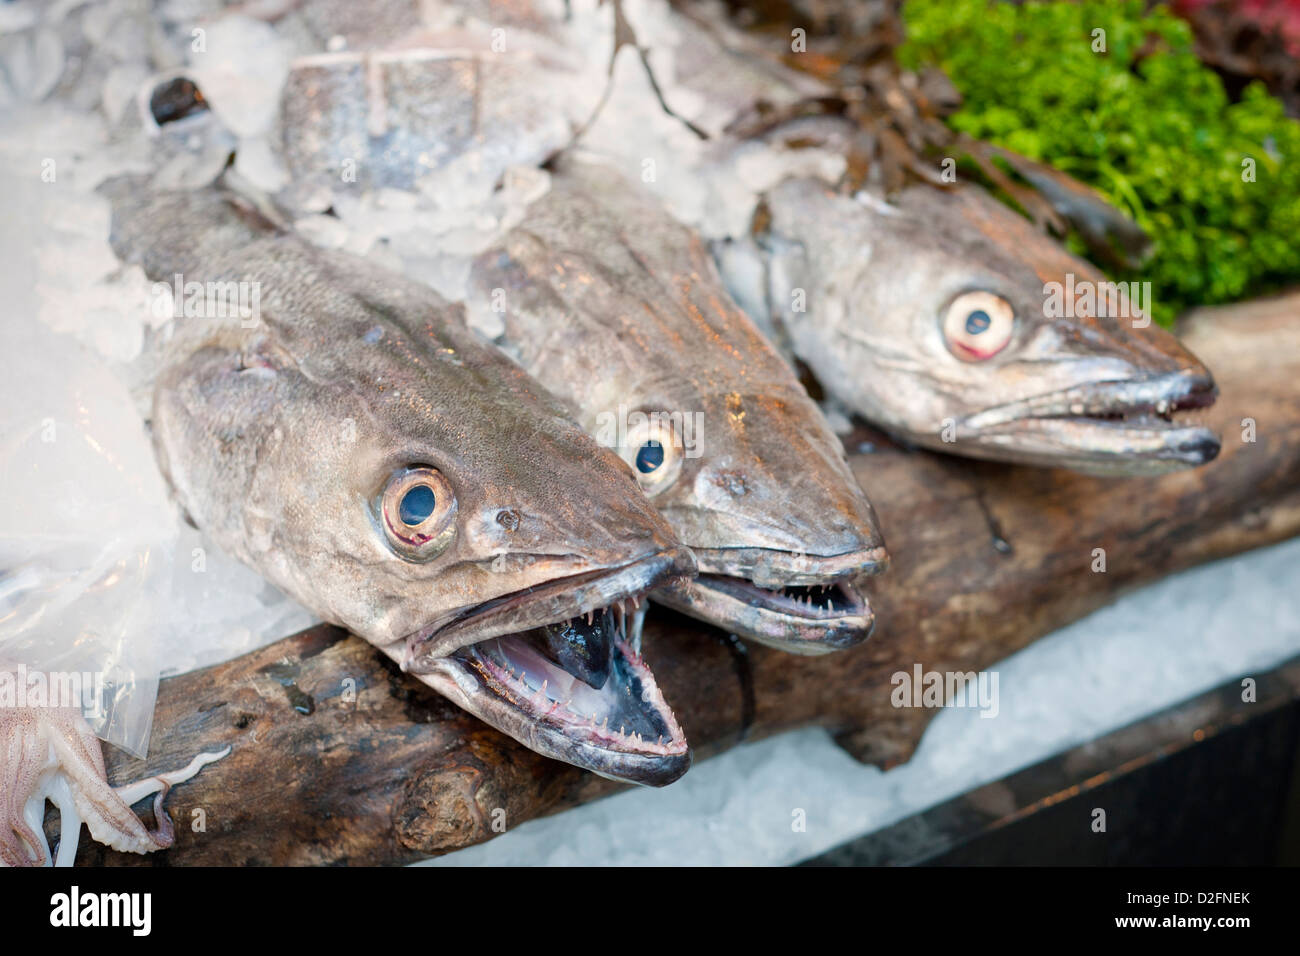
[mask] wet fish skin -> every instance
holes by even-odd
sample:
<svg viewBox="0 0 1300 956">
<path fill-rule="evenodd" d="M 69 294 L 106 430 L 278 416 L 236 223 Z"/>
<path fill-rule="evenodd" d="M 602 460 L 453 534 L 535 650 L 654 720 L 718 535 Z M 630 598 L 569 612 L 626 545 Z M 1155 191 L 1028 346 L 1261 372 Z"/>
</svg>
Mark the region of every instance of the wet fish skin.
<svg viewBox="0 0 1300 956">
<path fill-rule="evenodd" d="M 680 471 L 674 480 L 650 490 L 659 509 L 697 557 L 702 577 L 657 593 L 654 599 L 754 639 L 798 653 L 819 653 L 856 644 L 869 634 L 874 616 L 850 580 L 882 570 L 888 560 L 873 510 L 848 469 L 841 444 L 784 361 L 724 291 L 703 240 L 666 213 L 654 199 L 608 168 L 567 162 L 553 173 L 550 192 L 531 206 L 519 226 L 475 261 L 470 280 L 470 308 L 501 308 L 505 341 L 527 370 L 564 401 L 584 428 L 638 460 L 637 416 L 662 415 L 681 451 L 664 453 Z M 791 587 L 807 588 L 797 605 L 770 591 Z M 693 450 L 685 427 L 697 421 L 702 429 Z M 613 426 L 622 420 L 633 426 L 620 435 Z"/>
<path fill-rule="evenodd" d="M 601 610 L 693 569 L 693 559 L 641 493 L 624 463 L 583 434 L 558 403 L 499 351 L 484 346 L 464 323 L 462 313 L 423 286 L 345 254 L 320 250 L 275 229 L 257 210 L 217 190 L 147 194 L 135 183 L 118 183 L 105 190 L 114 201 L 113 244 L 120 257 L 160 282 L 248 283 L 260 290 L 260 317 L 180 318 L 156 387 L 152 426 L 160 464 L 184 509 L 217 543 L 322 617 L 362 636 L 449 698 L 539 752 L 620 779 L 663 785 L 681 775 L 691 763 L 685 739 L 642 662 L 620 651 L 605 690 L 614 696 L 610 711 L 635 727 L 661 728 L 667 742 L 639 741 L 577 719 L 531 688 L 514 658 L 526 656 L 535 676 L 544 679 L 551 668 L 517 633 Z M 386 534 L 383 495 L 396 476 L 415 466 L 435 468 L 455 502 L 448 532 L 412 560 L 400 553 Z M 619 693 L 634 677 L 645 690 L 633 714 Z M 571 677 L 557 666 L 550 674 L 552 694 Z"/>
</svg>

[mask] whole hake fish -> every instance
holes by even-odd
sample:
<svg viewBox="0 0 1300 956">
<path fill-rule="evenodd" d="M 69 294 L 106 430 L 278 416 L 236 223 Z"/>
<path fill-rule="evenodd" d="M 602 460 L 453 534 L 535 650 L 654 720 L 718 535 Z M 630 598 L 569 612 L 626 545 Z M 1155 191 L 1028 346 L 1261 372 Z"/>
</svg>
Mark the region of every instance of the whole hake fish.
<svg viewBox="0 0 1300 956">
<path fill-rule="evenodd" d="M 694 570 L 694 561 L 639 489 L 627 466 L 572 423 L 557 402 L 502 353 L 482 344 L 454 308 L 426 287 L 350 255 L 317 249 L 278 229 L 251 204 L 220 190 L 148 194 L 120 180 L 107 190 L 114 202 L 112 242 L 120 257 L 185 294 L 184 308 L 155 389 L 152 426 L 159 462 L 185 512 L 220 545 L 323 618 L 364 637 L 438 692 L 536 751 L 621 780 L 662 786 L 683 774 L 691 761 L 686 739 L 650 672 L 623 632 L 623 608 L 648 590 Z"/>
<path fill-rule="evenodd" d="M 787 365 L 723 289 L 704 243 L 650 196 L 607 168 L 569 163 L 554 172 L 549 193 L 534 203 L 499 247 L 481 254 L 470 273 L 470 308 L 499 311 L 506 342 L 525 368 L 564 403 L 603 444 L 617 446 L 675 532 L 696 554 L 701 576 L 654 593 L 655 600 L 764 643 L 799 653 L 819 653 L 855 644 L 869 635 L 874 615 L 853 579 L 883 570 L 887 555 L 870 505 L 848 468 L 841 444 Z"/>
</svg>

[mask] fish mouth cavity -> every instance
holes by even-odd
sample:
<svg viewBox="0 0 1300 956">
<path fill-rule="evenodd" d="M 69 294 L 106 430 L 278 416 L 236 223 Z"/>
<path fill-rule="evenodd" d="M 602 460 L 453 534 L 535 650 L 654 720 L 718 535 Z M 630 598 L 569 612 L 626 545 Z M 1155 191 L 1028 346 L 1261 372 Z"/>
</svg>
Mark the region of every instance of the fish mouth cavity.
<svg viewBox="0 0 1300 956">
<path fill-rule="evenodd" d="M 466 710 L 535 751 L 614 780 L 650 786 L 664 786 L 683 776 L 693 760 L 685 734 L 638 649 L 641 595 L 630 598 L 558 625 L 561 630 L 578 629 L 601 662 L 595 667 L 576 667 L 559 662 L 553 626 L 522 633 L 497 636 L 461 648 L 430 663 L 423 679 Z"/>
<path fill-rule="evenodd" d="M 461 609 L 408 636 L 404 669 L 419 674 L 433 661 L 465 646 L 499 636 L 520 633 L 548 625 L 574 620 L 660 585 L 673 578 L 693 575 L 696 571 L 695 556 L 686 548 L 673 548 L 619 566 L 561 577 Z"/>
<path fill-rule="evenodd" d="M 616 780 L 662 787 L 687 771 L 692 758 L 685 734 L 640 653 L 640 632 L 646 590 L 695 570 L 694 557 L 687 549 L 672 549 L 614 568 L 560 578 L 462 610 L 428 634 L 420 633 L 409 639 L 406 670 L 416 674 L 471 713 L 534 750 Z"/>
<path fill-rule="evenodd" d="M 716 590 L 745 601 L 749 606 L 811 621 L 827 621 L 862 615 L 866 610 L 866 602 L 861 592 L 852 581 L 844 579 L 819 585 L 789 585 L 772 588 L 761 587 L 750 579 L 725 575 L 702 574 L 692 582 L 696 587 Z"/>
<path fill-rule="evenodd" d="M 566 739 L 598 750 L 651 757 L 686 756 L 688 747 L 684 733 L 638 649 L 640 595 L 577 620 L 600 644 L 599 651 L 608 662 L 593 680 L 590 673 L 568 669 L 549 650 L 541 629 L 493 638 L 461 648 L 452 654 L 449 660 L 473 673 L 496 701 L 517 711 L 523 718 L 561 733 Z"/>
</svg>

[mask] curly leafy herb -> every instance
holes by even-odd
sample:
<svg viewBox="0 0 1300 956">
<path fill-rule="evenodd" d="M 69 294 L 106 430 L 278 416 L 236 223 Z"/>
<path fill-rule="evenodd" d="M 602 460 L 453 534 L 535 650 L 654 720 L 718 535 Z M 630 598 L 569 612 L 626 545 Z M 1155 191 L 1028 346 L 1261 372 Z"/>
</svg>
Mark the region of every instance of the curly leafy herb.
<svg viewBox="0 0 1300 956">
<path fill-rule="evenodd" d="M 944 68 L 964 96 L 963 107 L 948 120 L 957 129 L 1053 165 L 1096 188 L 1135 218 L 1155 240 L 1155 254 L 1142 269 L 1123 278 L 1151 280 L 1157 320 L 1168 322 L 1185 307 L 1236 300 L 1300 279 L 1300 127 L 1260 85 L 1248 86 L 1239 102 L 1230 102 L 1217 75 L 1194 57 L 1190 27 L 1161 6 L 1145 12 L 1143 0 L 1095 0 L 1079 3 L 1007 3 L 984 0 L 907 0 L 904 10 L 909 37 L 899 55 L 907 67 L 936 64 Z"/>
</svg>

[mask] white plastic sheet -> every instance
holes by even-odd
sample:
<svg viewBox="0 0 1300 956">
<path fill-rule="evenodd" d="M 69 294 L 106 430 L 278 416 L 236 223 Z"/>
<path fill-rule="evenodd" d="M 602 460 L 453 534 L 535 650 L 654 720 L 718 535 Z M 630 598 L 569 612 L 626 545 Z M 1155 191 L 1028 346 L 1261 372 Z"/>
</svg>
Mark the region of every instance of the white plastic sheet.
<svg viewBox="0 0 1300 956">
<path fill-rule="evenodd" d="M 22 355 L 0 380 L 0 408 L 5 409 L 0 432 L 0 660 L 23 667 L 31 688 L 78 685 L 85 716 L 99 736 L 142 757 L 147 747 L 157 686 L 156 619 L 170 585 L 177 524 L 157 470 L 143 424 L 124 386 L 99 360 L 70 339 L 35 326 L 16 324 L 5 327 L 3 347 L 10 355 Z"/>
</svg>

